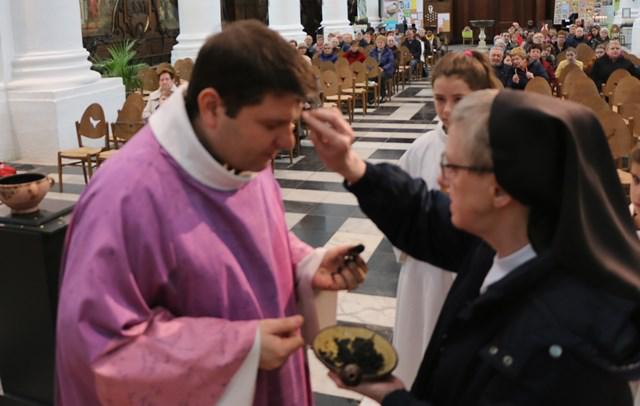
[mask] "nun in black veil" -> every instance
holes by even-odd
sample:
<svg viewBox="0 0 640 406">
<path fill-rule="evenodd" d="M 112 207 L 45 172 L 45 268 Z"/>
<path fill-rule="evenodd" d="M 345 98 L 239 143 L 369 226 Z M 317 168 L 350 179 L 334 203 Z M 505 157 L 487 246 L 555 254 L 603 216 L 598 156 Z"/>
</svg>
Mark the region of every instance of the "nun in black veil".
<svg viewBox="0 0 640 406">
<path fill-rule="evenodd" d="M 421 179 L 413 179 L 394 165 L 364 163 L 351 148 L 353 132 L 336 111 L 323 110 L 304 113 L 316 150 L 327 166 L 344 176 L 346 188 L 356 195 L 362 209 L 396 246 L 416 258 L 457 273 L 411 391 L 395 377 L 350 388 L 387 405 L 549 405 L 612 406 L 633 405 L 628 381 L 640 378 L 640 247 L 606 139 L 597 120 L 588 110 L 571 102 L 519 92 L 486 90 L 465 97 L 454 110 L 445 152 L 442 158 L 440 182 L 450 195 L 431 190 Z M 331 376 L 338 386 L 345 387 L 337 376 Z"/>
</svg>

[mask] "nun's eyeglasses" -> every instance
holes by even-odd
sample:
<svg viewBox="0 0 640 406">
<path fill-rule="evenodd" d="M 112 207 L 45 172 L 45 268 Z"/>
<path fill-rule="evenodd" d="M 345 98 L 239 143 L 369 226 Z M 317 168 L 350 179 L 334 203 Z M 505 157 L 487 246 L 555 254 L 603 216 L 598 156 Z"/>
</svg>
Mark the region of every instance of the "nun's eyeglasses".
<svg viewBox="0 0 640 406">
<path fill-rule="evenodd" d="M 493 172 L 493 168 L 489 167 L 476 166 L 470 165 L 462 165 L 449 163 L 444 152 L 441 156 L 440 164 L 442 175 L 444 179 L 450 179 L 454 176 L 461 170 L 465 170 L 470 172 L 481 173 L 489 173 Z"/>
</svg>

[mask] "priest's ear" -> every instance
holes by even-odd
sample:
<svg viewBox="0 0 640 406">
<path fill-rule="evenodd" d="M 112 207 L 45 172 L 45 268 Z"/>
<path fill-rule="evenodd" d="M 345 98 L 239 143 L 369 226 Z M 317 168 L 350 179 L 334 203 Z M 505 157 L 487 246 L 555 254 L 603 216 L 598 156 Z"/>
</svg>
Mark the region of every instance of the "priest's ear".
<svg viewBox="0 0 640 406">
<path fill-rule="evenodd" d="M 225 108 L 219 93 L 213 88 L 209 87 L 202 90 L 197 96 L 198 116 L 203 126 L 210 129 L 215 129 L 222 114 L 225 114 Z"/>
</svg>

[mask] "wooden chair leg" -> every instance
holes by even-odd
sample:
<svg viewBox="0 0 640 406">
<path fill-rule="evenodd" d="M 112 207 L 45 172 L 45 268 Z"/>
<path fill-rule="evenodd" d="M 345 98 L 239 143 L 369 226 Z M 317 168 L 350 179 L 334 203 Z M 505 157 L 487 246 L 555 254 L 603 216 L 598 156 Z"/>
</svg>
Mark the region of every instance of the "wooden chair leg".
<svg viewBox="0 0 640 406">
<path fill-rule="evenodd" d="M 83 160 L 82 159 L 81 164 L 82 168 L 85 182 L 85 184 L 88 184 L 88 179 L 89 179 L 87 175 L 87 170 L 85 165 L 85 161 Z"/>
<path fill-rule="evenodd" d="M 363 108 L 363 115 L 366 115 L 367 113 L 367 101 L 368 93 L 366 92 L 362 92 L 361 95 L 362 104 Z"/>
<path fill-rule="evenodd" d="M 94 169 L 92 162 L 92 156 L 88 156 L 87 158 L 87 162 L 88 174 L 89 180 L 92 178 L 93 174 L 93 167 Z M 97 163 L 97 154 L 95 157 Z"/>
<path fill-rule="evenodd" d="M 59 188 L 60 193 L 63 193 L 63 188 L 62 169 L 62 159 L 60 154 L 59 152 L 57 157 L 58 161 L 58 168 Z"/>
</svg>

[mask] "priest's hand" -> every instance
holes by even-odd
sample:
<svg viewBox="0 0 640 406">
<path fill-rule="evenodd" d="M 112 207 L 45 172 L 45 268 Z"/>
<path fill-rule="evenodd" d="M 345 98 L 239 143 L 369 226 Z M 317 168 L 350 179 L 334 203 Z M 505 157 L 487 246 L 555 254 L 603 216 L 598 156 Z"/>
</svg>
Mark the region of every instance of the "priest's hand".
<svg viewBox="0 0 640 406">
<path fill-rule="evenodd" d="M 354 247 L 353 245 L 343 245 L 328 249 L 318 269 L 314 275 L 312 281 L 313 288 L 323 290 L 332 290 L 355 289 L 359 284 L 363 282 L 368 269 L 366 264 L 360 256 L 356 255 L 354 261 L 344 259 L 349 256 L 350 252 Z"/>
<path fill-rule="evenodd" d="M 332 372 L 328 372 L 329 378 L 333 380 L 336 385 L 340 388 L 353 391 L 359 393 L 372 399 L 379 403 L 382 403 L 383 399 L 389 394 L 397 390 L 401 390 L 405 389 L 403 382 L 393 375 L 379 381 L 369 382 L 363 382 L 356 386 L 348 386 L 344 384 L 338 375 Z"/>
<path fill-rule="evenodd" d="M 318 109 L 303 112 L 302 118 L 310 129 L 310 137 L 317 153 L 327 168 L 340 174 L 350 183 L 354 183 L 362 177 L 366 170 L 366 163 L 351 149 L 351 145 L 355 139 L 353 130 L 343 117 L 341 112 L 337 109 Z"/>
<path fill-rule="evenodd" d="M 259 321 L 260 337 L 260 356 L 259 369 L 270 370 L 280 367 L 288 358 L 291 354 L 303 346 L 304 342 L 302 337 L 298 331 L 303 323 L 303 317 L 296 314 L 296 316 L 274 319 L 267 319 Z"/>
</svg>

